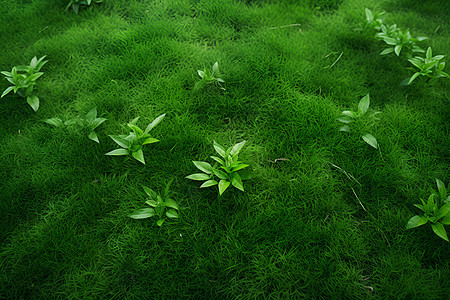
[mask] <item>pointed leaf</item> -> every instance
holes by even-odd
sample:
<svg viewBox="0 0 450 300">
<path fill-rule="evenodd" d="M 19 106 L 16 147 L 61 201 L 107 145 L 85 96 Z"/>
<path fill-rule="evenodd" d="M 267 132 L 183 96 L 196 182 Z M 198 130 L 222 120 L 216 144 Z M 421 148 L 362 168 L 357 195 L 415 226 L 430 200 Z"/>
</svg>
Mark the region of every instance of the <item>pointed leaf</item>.
<svg viewBox="0 0 450 300">
<path fill-rule="evenodd" d="M 156 224 L 160 227 L 161 225 L 162 227 L 163 222 L 164 224 L 165 219 L 159 219 Z"/>
<path fill-rule="evenodd" d="M 242 181 L 238 173 L 232 173 L 231 178 L 231 182 L 233 186 L 242 191 L 244 191 L 244 189 Z"/>
<path fill-rule="evenodd" d="M 205 181 L 200 187 L 200 188 L 204 188 L 216 185 L 218 184 L 218 182 L 214 180 L 207 180 L 209 181 Z"/>
<path fill-rule="evenodd" d="M 200 70 L 197 70 L 199 76 L 203 79 L 205 76 L 206 75 L 204 71 Z"/>
<path fill-rule="evenodd" d="M 52 119 L 47 119 L 43 121 L 46 123 L 52 125 L 56 127 L 63 127 L 64 125 L 64 124 L 61 119 L 57 118 L 50 118 Z"/>
<path fill-rule="evenodd" d="M 121 135 L 109 135 L 109 137 L 115 141 L 118 145 L 124 148 L 127 148 L 127 150 L 130 146 L 130 142 Z"/>
<path fill-rule="evenodd" d="M 118 149 L 111 151 L 105 154 L 105 155 L 116 156 L 129 155 L 129 151 L 126 149 Z"/>
<path fill-rule="evenodd" d="M 219 185 L 218 183 L 219 189 L 219 195 L 222 195 L 225 191 L 230 185 L 230 182 L 226 180 L 220 180 Z"/>
<path fill-rule="evenodd" d="M 402 45 L 400 44 L 398 45 L 396 45 L 394 49 L 395 54 L 398 56 L 399 56 L 402 49 Z"/>
<path fill-rule="evenodd" d="M 149 138 L 146 138 L 142 144 L 143 145 L 154 143 L 159 142 L 159 140 L 151 137 L 147 137 Z"/>
<path fill-rule="evenodd" d="M 214 174 L 218 177 L 223 180 L 227 180 L 228 179 L 228 175 L 224 172 L 220 170 L 214 169 Z"/>
<path fill-rule="evenodd" d="M 343 132 L 350 132 L 351 130 L 349 126 L 347 125 L 345 125 L 341 127 L 340 128 L 339 130 Z"/>
<path fill-rule="evenodd" d="M 422 74 L 418 72 L 417 72 L 411 76 L 409 80 L 407 85 L 409 85 L 420 75 Z"/>
<path fill-rule="evenodd" d="M 14 88 L 14 86 L 10 86 L 6 88 L 2 94 L 1 97 L 2 98 L 7 94 L 13 90 Z"/>
<path fill-rule="evenodd" d="M 358 114 L 360 115 L 364 115 L 367 111 L 369 107 L 370 103 L 370 98 L 368 93 L 367 95 L 362 98 L 359 103 L 358 108 Z"/>
<path fill-rule="evenodd" d="M 376 149 L 378 149 L 378 144 L 376 138 L 372 135 L 368 133 L 367 133 L 362 136 L 362 137 L 365 142 Z"/>
<path fill-rule="evenodd" d="M 443 201 L 445 200 L 447 195 L 447 191 L 444 183 L 440 180 L 436 178 L 436 182 L 438 190 L 439 195 L 441 200 Z"/>
<path fill-rule="evenodd" d="M 225 165 L 225 162 L 221 159 L 215 156 L 210 156 L 211 158 L 217 162 L 222 165 Z"/>
<path fill-rule="evenodd" d="M 145 161 L 142 149 L 137 150 L 139 151 L 132 152 L 132 156 L 137 160 L 143 164 L 145 164 Z"/>
<path fill-rule="evenodd" d="M 213 172 L 213 168 L 209 163 L 201 161 L 193 161 L 194 165 L 199 169 L 205 173 L 208 174 L 212 174 Z"/>
<path fill-rule="evenodd" d="M 224 147 L 217 143 L 218 142 L 213 141 L 213 147 L 214 147 L 216 151 L 221 157 L 226 158 L 226 149 L 225 151 Z"/>
<path fill-rule="evenodd" d="M 354 119 L 346 115 L 342 115 L 344 116 L 340 116 L 337 120 L 341 122 L 346 124 L 350 123 L 354 121 Z"/>
<path fill-rule="evenodd" d="M 38 110 L 39 106 L 39 98 L 37 96 L 33 95 L 29 96 L 27 98 L 28 105 L 29 104 L 35 112 Z"/>
<path fill-rule="evenodd" d="M 163 114 L 159 116 L 150 123 L 145 130 L 144 133 L 146 133 L 146 134 L 151 130 L 163 120 L 166 114 Z"/>
<path fill-rule="evenodd" d="M 185 178 L 193 180 L 200 181 L 208 180 L 210 179 L 210 175 L 202 173 L 194 173 L 196 174 L 192 174 L 185 177 Z"/>
<path fill-rule="evenodd" d="M 415 215 L 417 216 L 412 217 L 408 222 L 406 226 L 406 229 L 410 229 L 413 228 L 426 224 L 428 220 L 426 217 Z"/>
<path fill-rule="evenodd" d="M 441 223 L 434 223 L 436 224 L 431 224 L 431 226 L 436 235 L 437 235 L 443 239 L 447 241 L 449 241 L 446 231 L 444 227 Z"/>
<path fill-rule="evenodd" d="M 86 120 L 90 121 L 91 123 L 97 116 L 97 110 L 95 107 L 89 111 L 86 115 Z"/>
<path fill-rule="evenodd" d="M 378 55 L 386 55 L 391 53 L 394 52 L 394 48 L 390 47 L 391 48 L 386 48 Z"/>
<path fill-rule="evenodd" d="M 447 203 L 441 207 L 438 211 L 437 214 L 437 218 L 440 219 L 449 214 L 450 212 L 450 203 Z"/>
<path fill-rule="evenodd" d="M 246 141 L 245 140 L 241 142 L 236 144 L 237 145 L 234 145 L 230 153 L 231 156 L 234 156 L 235 154 L 239 154 L 239 153 L 244 145 Z"/>
<path fill-rule="evenodd" d="M 178 210 L 179 210 L 179 207 L 177 203 L 173 200 L 169 198 L 168 198 L 166 199 L 165 200 L 165 206 Z"/>
<path fill-rule="evenodd" d="M 232 166 L 232 171 L 235 172 L 243 169 L 249 166 L 250 165 L 244 164 L 239 164 L 237 165 L 233 167 Z"/>
<path fill-rule="evenodd" d="M 170 209 L 166 212 L 166 216 L 169 218 L 175 219 L 178 218 L 178 213 L 177 211 L 173 209 Z"/>
<path fill-rule="evenodd" d="M 133 213 L 129 215 L 128 216 L 135 219 L 143 219 L 147 218 L 152 217 L 155 215 L 155 212 L 153 208 L 145 208 L 138 210 Z"/>
<path fill-rule="evenodd" d="M 445 225 L 450 225 L 450 213 L 448 214 L 441 219 L 440 222 Z"/>
<path fill-rule="evenodd" d="M 99 143 L 99 140 L 97 135 L 93 130 L 88 136 L 88 138 L 98 143 Z"/>
<path fill-rule="evenodd" d="M 142 186 L 145 192 L 150 198 L 151 200 L 155 200 L 157 197 L 157 193 L 151 189 L 145 186 Z"/>
</svg>

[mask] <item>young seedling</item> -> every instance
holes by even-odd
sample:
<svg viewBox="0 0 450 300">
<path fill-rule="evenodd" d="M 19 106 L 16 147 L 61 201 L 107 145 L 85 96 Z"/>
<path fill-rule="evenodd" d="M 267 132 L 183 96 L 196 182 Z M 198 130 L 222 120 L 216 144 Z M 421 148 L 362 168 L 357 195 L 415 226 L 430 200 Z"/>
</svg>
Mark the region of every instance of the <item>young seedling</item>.
<svg viewBox="0 0 450 300">
<path fill-rule="evenodd" d="M 69 8 L 72 8 L 75 13 L 78 14 L 81 5 L 82 6 L 90 6 L 92 2 L 93 3 L 98 3 L 96 4 L 102 3 L 102 0 L 71 0 L 66 7 L 66 10 L 69 10 Z"/>
<path fill-rule="evenodd" d="M 58 118 L 53 118 L 43 121 L 58 128 L 62 128 L 66 126 L 69 128 L 73 128 L 72 130 L 78 131 L 82 131 L 87 132 L 88 138 L 100 144 L 97 134 L 94 130 L 104 122 L 108 119 L 102 118 L 97 118 L 97 111 L 95 107 L 88 112 L 84 118 L 79 117 L 74 119 L 68 120 L 64 122 Z"/>
<path fill-rule="evenodd" d="M 347 132 L 351 131 L 349 124 L 352 123 L 356 126 L 352 126 L 361 134 L 362 139 L 368 144 L 378 150 L 378 143 L 375 137 L 369 133 L 365 132 L 365 129 L 372 126 L 374 120 L 377 120 L 376 115 L 381 112 L 375 111 L 369 112 L 370 98 L 368 94 L 360 100 L 357 111 L 343 111 L 341 116 L 337 120 L 345 124 L 340 129 L 340 131 Z"/>
<path fill-rule="evenodd" d="M 421 199 L 420 200 L 423 205 L 417 204 L 413 205 L 418 208 L 424 212 L 423 216 L 417 215 L 410 219 L 405 227 L 408 229 L 414 228 L 425 224 L 429 221 L 431 224 L 432 229 L 435 234 L 444 240 L 449 241 L 444 225 L 450 225 L 450 195 L 447 195 L 447 190 L 444 184 L 441 180 L 437 179 L 436 180 L 438 191 L 434 191 L 429 197 L 427 202 Z"/>
<path fill-rule="evenodd" d="M 417 71 L 409 78 L 405 79 L 402 83 L 402 85 L 409 85 L 419 76 L 425 76 L 430 78 L 430 84 L 434 84 L 438 79 L 442 77 L 446 78 L 450 78 L 449 74 L 443 71 L 445 66 L 445 62 L 443 61 L 444 55 L 439 55 L 433 56 L 432 51 L 430 47 L 428 47 L 425 58 L 419 56 L 415 56 L 415 57 L 407 60 L 413 64 L 413 65 L 419 69 L 419 71 L 413 68 L 410 69 Z"/>
<path fill-rule="evenodd" d="M 33 57 L 33 58 L 28 66 L 22 65 L 16 66 L 12 68 L 11 72 L 3 71 L 1 72 L 12 85 L 5 89 L 1 96 L 1 99 L 10 92 L 13 91 L 18 94 L 18 95 L 27 99 L 27 103 L 31 106 L 34 111 L 37 111 L 39 107 L 39 98 L 33 93 L 36 80 L 44 74 L 43 72 L 39 72 L 42 67 L 48 62 L 43 59 L 47 56 L 44 56 L 39 59 L 37 57 Z"/>
<path fill-rule="evenodd" d="M 143 146 L 147 144 L 158 142 L 159 140 L 152 137 L 149 133 L 156 125 L 160 123 L 165 116 L 165 114 L 162 114 L 155 119 L 152 123 L 150 123 L 144 131 L 142 129 L 135 125 L 139 118 L 140 117 L 136 118 L 126 125 L 132 130 L 128 135 L 109 135 L 121 148 L 111 151 L 105 154 L 106 155 L 118 156 L 129 155 L 145 165 L 145 161 L 143 151 Z"/>
<path fill-rule="evenodd" d="M 421 37 L 413 38 L 410 33 L 408 28 L 404 33 L 395 24 L 388 27 L 384 25 L 379 26 L 382 32 L 376 34 L 378 38 L 383 40 L 387 44 L 391 46 L 382 51 L 379 55 L 385 55 L 394 52 L 398 57 L 402 50 L 406 48 L 406 57 L 412 57 L 412 53 L 424 53 L 425 51 L 416 44 L 419 42 L 429 38 L 425 37 Z"/>
<path fill-rule="evenodd" d="M 199 187 L 203 188 L 218 185 L 219 189 L 219 195 L 223 194 L 227 188 L 231 185 L 240 190 L 244 191 L 242 180 L 248 179 L 248 175 L 243 171 L 250 165 L 244 164 L 238 160 L 238 156 L 245 143 L 245 141 L 239 143 L 227 149 L 214 141 L 213 145 L 216 151 L 221 157 L 209 156 L 216 162 L 213 166 L 207 162 L 199 161 L 193 161 L 194 165 L 204 173 L 197 173 L 186 176 L 187 179 L 199 181 L 206 181 Z M 215 177 L 219 178 L 216 181 Z"/>
<path fill-rule="evenodd" d="M 152 190 L 144 186 L 142 186 L 149 199 L 144 203 L 151 207 L 140 209 L 129 215 L 128 216 L 134 219 L 144 219 L 156 216 L 158 217 L 157 225 L 160 226 L 166 221 L 166 217 L 172 219 L 176 219 L 180 216 L 178 214 L 179 208 L 178 204 L 171 198 L 171 194 L 169 191 L 170 186 L 173 181 L 173 178 L 167 185 L 165 189 L 164 194 L 162 197 Z"/>
<path fill-rule="evenodd" d="M 194 90 L 198 90 L 209 84 L 213 84 L 217 83 L 220 87 L 221 89 L 226 90 L 219 84 L 225 82 L 220 76 L 219 67 L 218 62 L 215 62 L 212 68 L 212 71 L 206 68 L 203 70 L 199 70 L 197 71 L 199 75 L 202 79 L 195 84 L 194 89 Z"/>
<path fill-rule="evenodd" d="M 365 9 L 366 21 L 363 25 L 359 25 L 355 30 L 359 31 L 363 31 L 367 29 L 377 30 L 377 31 L 381 29 L 381 27 L 383 24 L 383 18 L 384 12 L 372 12 L 370 9 L 366 8 Z"/>
</svg>

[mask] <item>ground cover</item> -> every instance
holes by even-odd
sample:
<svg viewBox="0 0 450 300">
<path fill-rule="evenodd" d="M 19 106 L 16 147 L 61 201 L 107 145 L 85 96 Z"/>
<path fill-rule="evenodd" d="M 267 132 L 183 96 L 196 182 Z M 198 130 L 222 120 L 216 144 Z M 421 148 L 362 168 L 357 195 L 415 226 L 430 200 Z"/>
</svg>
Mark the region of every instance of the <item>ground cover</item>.
<svg viewBox="0 0 450 300">
<path fill-rule="evenodd" d="M 7 70 L 45 55 L 47 61 L 33 91 L 39 98 L 39 109 L 35 113 L 25 100 L 11 92 L 0 101 L 0 174 L 2 181 L 0 192 L 0 298 L 316 298 L 389 299 L 394 298 L 443 299 L 449 294 L 450 262 L 449 243 L 435 234 L 428 225 L 406 230 L 407 221 L 421 211 L 412 205 L 428 197 L 438 178 L 448 186 L 450 179 L 450 121 L 449 80 L 441 78 L 432 86 L 419 76 L 409 87 L 398 84 L 413 74 L 406 59 L 393 55 L 379 56 L 385 45 L 366 32 L 352 30 L 365 20 L 365 8 L 385 12 L 385 22 L 429 39 L 422 42 L 448 61 L 450 45 L 450 6 L 438 1 L 396 0 L 290 1 L 286 0 L 248 1 L 217 0 L 141 1 L 109 0 L 80 9 L 78 14 L 64 10 L 69 1 L 20 0 L 0 0 L 0 70 Z M 184 178 L 199 171 L 191 161 L 213 162 L 213 140 L 227 148 L 246 140 L 238 156 L 253 176 L 244 183 L 245 192 L 231 186 L 220 196 L 217 186 L 200 189 L 200 183 Z M 137 159 L 104 155 L 119 147 L 108 135 L 127 135 L 131 131 L 127 123 L 139 116 L 136 125 L 143 129 L 162 113 L 165 117 L 150 133 L 160 142 L 144 145 L 145 165 Z M 147 196 L 143 186 L 160 193 L 172 179 L 170 190 L 179 207 L 177 220 L 168 218 L 159 227 L 155 218 L 136 220 L 128 216 L 144 207 Z M 360 100 L 369 93 L 371 110 L 381 111 L 369 132 L 377 139 L 378 149 L 370 146 L 355 132 L 339 132 L 343 124 L 337 120 L 343 111 L 357 111 Z M 50 125 L 44 121 L 54 117 L 66 121 L 86 116 L 94 107 L 104 122 L 95 129 L 99 144 L 89 139 L 88 133 Z M 194 88 L 201 79 L 197 71 L 212 67 L 218 61 L 222 82 Z M 7 89 L 9 82 L 1 77 L 0 91 Z"/>
</svg>

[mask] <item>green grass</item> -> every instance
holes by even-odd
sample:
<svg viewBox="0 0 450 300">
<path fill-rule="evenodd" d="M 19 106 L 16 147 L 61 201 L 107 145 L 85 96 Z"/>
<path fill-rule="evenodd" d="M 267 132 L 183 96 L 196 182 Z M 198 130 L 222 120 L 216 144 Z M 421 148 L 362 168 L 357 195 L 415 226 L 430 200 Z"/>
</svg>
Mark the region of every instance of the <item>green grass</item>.
<svg viewBox="0 0 450 300">
<path fill-rule="evenodd" d="M 81 11 L 79 15 L 64 11 L 66 1 L 22 0 L 0 0 L 0 70 L 9 70 L 15 65 L 28 63 L 33 56 L 47 55 L 48 61 L 35 88 L 42 104 L 35 114 L 24 100 L 10 94 L 0 100 L 0 177 L 0 298 L 156 298 L 252 299 L 256 298 L 393 299 L 444 299 L 449 296 L 450 260 L 449 244 L 435 235 L 429 226 L 405 231 L 407 220 L 418 212 L 413 204 L 427 197 L 437 178 L 450 183 L 450 81 L 442 79 L 433 87 L 420 80 L 405 88 L 397 85 L 411 74 L 406 59 L 378 55 L 384 44 L 352 30 L 364 17 L 364 7 L 386 11 L 386 22 L 410 29 L 413 35 L 427 35 L 434 54 L 450 55 L 450 6 L 441 1 L 393 0 L 292 1 L 284 0 L 250 1 L 224 0 L 137 1 L 111 0 Z M 197 171 L 191 160 L 205 161 L 214 154 L 213 139 L 227 147 L 246 139 L 240 158 L 250 164 L 254 178 L 244 183 L 246 193 L 231 188 L 220 198 L 216 188 L 198 189 L 199 184 L 183 177 Z M 127 134 L 126 123 L 138 116 L 142 127 L 164 112 L 167 116 L 151 133 L 161 142 L 145 146 L 145 165 L 131 159 L 103 155 L 117 147 L 108 134 Z M 337 131 L 341 125 L 336 119 L 342 110 L 357 108 L 358 101 L 369 92 L 372 108 L 383 112 L 372 130 L 381 147 L 378 152 L 357 136 Z M 174 198 L 181 207 L 179 220 L 167 220 L 160 229 L 153 220 L 135 220 L 126 216 L 145 204 L 143 185 L 160 192 L 173 177 Z M 54 128 L 42 121 L 55 116 L 65 120 L 84 115 L 94 107 L 108 120 L 97 129 L 100 145 L 84 136 Z M 226 90 L 212 85 L 196 92 L 192 89 L 199 79 L 197 71 L 218 62 Z M 1 92 L 8 86 L 8 81 L 0 79 Z M 360 183 L 348 178 L 343 169 Z"/>
</svg>

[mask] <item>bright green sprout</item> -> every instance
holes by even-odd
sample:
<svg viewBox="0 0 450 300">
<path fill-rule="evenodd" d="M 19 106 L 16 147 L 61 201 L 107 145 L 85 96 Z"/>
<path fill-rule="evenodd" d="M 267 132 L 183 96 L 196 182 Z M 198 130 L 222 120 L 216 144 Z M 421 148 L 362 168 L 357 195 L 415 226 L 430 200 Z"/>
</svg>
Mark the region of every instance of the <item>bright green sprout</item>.
<svg viewBox="0 0 450 300">
<path fill-rule="evenodd" d="M 165 114 L 162 114 L 155 119 L 152 123 L 150 123 L 144 131 L 134 124 L 138 121 L 139 117 L 136 118 L 126 125 L 133 130 L 127 135 L 109 135 L 121 148 L 111 151 L 104 155 L 118 156 L 129 155 L 145 165 L 145 161 L 143 151 L 143 146 L 147 144 L 158 142 L 159 140 L 152 137 L 149 133 L 156 125 L 160 123 L 165 116 Z"/>
<path fill-rule="evenodd" d="M 87 113 L 85 117 L 82 118 L 80 117 L 63 122 L 60 118 L 53 118 L 43 121 L 58 128 L 62 128 L 66 126 L 72 130 L 77 131 L 85 131 L 88 136 L 88 138 L 100 144 L 97 134 L 94 130 L 104 122 L 108 119 L 102 118 L 97 118 L 97 111 L 95 107 Z"/>
<path fill-rule="evenodd" d="M 380 25 L 381 32 L 376 35 L 376 36 L 390 46 L 382 51 L 379 55 L 385 55 L 394 52 L 398 57 L 404 48 L 406 50 L 406 57 L 412 57 L 412 53 L 424 53 L 425 51 L 416 44 L 419 42 L 429 38 L 425 37 L 421 37 L 413 38 L 408 29 L 403 33 L 395 24 L 388 27 L 384 25 Z"/>
<path fill-rule="evenodd" d="M 229 186 L 232 185 L 239 190 L 244 191 L 244 189 L 242 181 L 249 178 L 248 173 L 244 169 L 248 167 L 249 165 L 241 163 L 238 159 L 238 155 L 245 143 L 245 141 L 239 143 L 227 149 L 214 141 L 213 145 L 216 151 L 221 157 L 211 156 L 215 163 L 213 166 L 207 162 L 199 161 L 193 161 L 194 165 L 204 173 L 197 173 L 186 176 L 188 179 L 200 181 L 206 181 L 199 187 L 203 188 L 218 185 L 219 189 L 219 195 L 222 195 Z M 215 177 L 219 178 L 216 181 Z"/>
<path fill-rule="evenodd" d="M 446 230 L 444 225 L 450 225 L 450 195 L 447 195 L 447 190 L 444 184 L 441 180 L 437 179 L 436 180 L 438 191 L 434 191 L 429 197 L 427 202 L 421 199 L 420 200 L 423 205 L 417 204 L 413 205 L 418 208 L 424 212 L 423 216 L 417 215 L 410 219 L 405 227 L 408 229 L 414 228 L 425 224 L 430 221 L 432 229 L 436 235 L 445 240 L 449 241 Z"/>
<path fill-rule="evenodd" d="M 429 47 L 426 52 L 425 58 L 419 56 L 415 56 L 415 57 L 407 60 L 413 64 L 413 65 L 419 69 L 419 71 L 413 68 L 410 68 L 416 71 L 410 78 L 405 79 L 402 83 L 402 85 L 409 85 L 419 76 L 425 76 L 430 78 L 430 84 L 434 84 L 437 80 L 437 79 L 442 77 L 446 78 L 450 78 L 449 74 L 443 71 L 445 66 L 445 62 L 443 61 L 444 55 L 439 55 L 433 56 L 431 48 Z"/>
<path fill-rule="evenodd" d="M 89 6 L 93 3 L 98 3 L 96 4 L 102 3 L 102 0 L 71 0 L 66 7 L 66 10 L 69 10 L 69 8 L 72 8 L 75 13 L 78 14 L 81 6 Z"/>
<path fill-rule="evenodd" d="M 179 206 L 174 200 L 170 198 L 171 194 L 169 191 L 170 186 L 173 181 L 173 178 L 167 185 L 165 189 L 163 197 L 162 197 L 152 190 L 144 186 L 143 185 L 144 192 L 148 195 L 148 199 L 145 203 L 151 207 L 147 208 L 140 209 L 129 215 L 128 216 L 134 219 L 144 219 L 156 216 L 158 217 L 157 225 L 160 226 L 165 222 L 166 218 L 175 219 L 179 217 L 178 210 L 179 212 Z"/>
<path fill-rule="evenodd" d="M 370 98 L 368 94 L 360 100 L 357 111 L 343 111 L 341 116 L 337 120 L 345 124 L 339 130 L 345 132 L 349 132 L 352 130 L 348 124 L 352 123 L 354 124 L 353 128 L 359 133 L 360 133 L 363 140 L 368 144 L 374 148 L 378 150 L 378 143 L 375 137 L 369 133 L 365 132 L 365 128 L 370 128 L 373 124 L 373 120 L 377 120 L 376 115 L 381 112 L 375 111 L 369 112 Z"/>
<path fill-rule="evenodd" d="M 220 87 L 221 89 L 226 90 L 219 84 L 225 82 L 220 76 L 219 67 L 218 62 L 215 62 L 212 68 L 212 71 L 206 68 L 203 70 L 199 70 L 197 71 L 199 75 L 202 79 L 195 84 L 194 89 L 194 90 L 198 90 L 209 84 L 213 84 L 217 83 Z"/>
<path fill-rule="evenodd" d="M 28 66 L 22 65 L 17 66 L 13 67 L 11 72 L 3 71 L 1 72 L 12 85 L 5 89 L 0 98 L 2 98 L 10 92 L 13 91 L 18 94 L 18 95 L 27 99 L 27 103 L 31 106 L 34 111 L 37 111 L 39 107 L 39 98 L 33 93 L 36 80 L 44 74 L 43 72 L 39 72 L 42 67 L 48 62 L 43 59 L 47 56 L 43 56 L 39 60 L 35 55 Z"/>
</svg>

